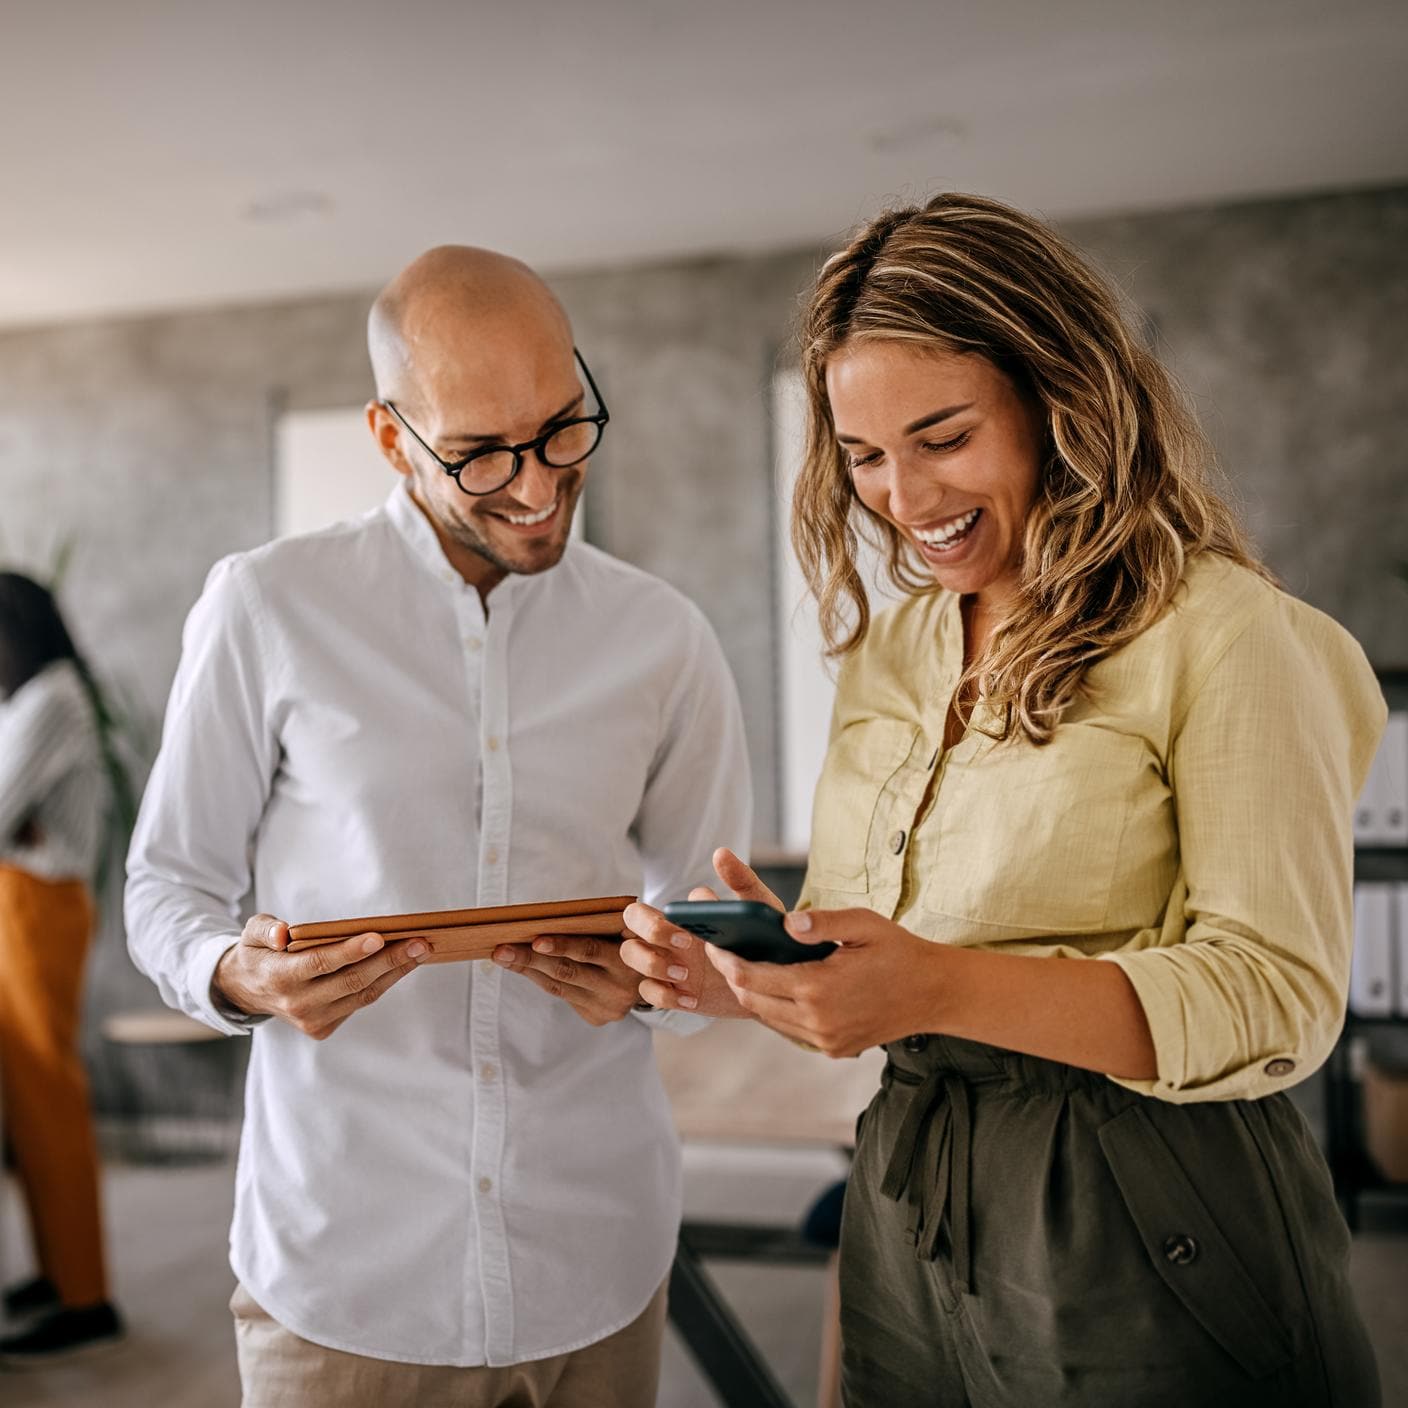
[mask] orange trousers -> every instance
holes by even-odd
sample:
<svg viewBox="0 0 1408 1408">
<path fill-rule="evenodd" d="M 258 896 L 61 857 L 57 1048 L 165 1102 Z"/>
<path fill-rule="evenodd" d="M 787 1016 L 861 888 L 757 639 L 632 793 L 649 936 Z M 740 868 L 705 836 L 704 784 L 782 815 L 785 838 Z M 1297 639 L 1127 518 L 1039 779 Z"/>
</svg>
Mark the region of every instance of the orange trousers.
<svg viewBox="0 0 1408 1408">
<path fill-rule="evenodd" d="M 0 866 L 0 1097 L 4 1129 L 14 1154 L 40 1271 L 54 1284 L 64 1305 L 85 1306 L 108 1300 L 99 1199 L 99 1166 L 85 1077 L 78 1048 L 83 965 L 94 926 L 94 905 L 81 881 L 49 882 L 12 867 Z"/>
</svg>

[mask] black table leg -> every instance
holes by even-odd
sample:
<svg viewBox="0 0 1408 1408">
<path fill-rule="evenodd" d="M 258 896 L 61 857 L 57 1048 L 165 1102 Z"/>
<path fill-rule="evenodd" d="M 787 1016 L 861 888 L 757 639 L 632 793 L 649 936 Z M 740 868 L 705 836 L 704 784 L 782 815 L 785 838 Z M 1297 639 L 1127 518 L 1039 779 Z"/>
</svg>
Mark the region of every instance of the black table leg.
<svg viewBox="0 0 1408 1408">
<path fill-rule="evenodd" d="M 1326 1158 L 1333 1176 L 1336 1193 L 1342 1212 L 1351 1231 L 1357 1231 L 1359 1220 L 1359 1189 L 1362 1181 L 1360 1163 L 1355 1146 L 1354 1084 L 1350 1056 L 1350 1034 L 1342 1033 L 1332 1050 L 1324 1068 L 1326 1136 Z"/>
<path fill-rule="evenodd" d="M 670 1277 L 669 1316 L 725 1408 L 793 1408 L 793 1405 L 715 1288 L 700 1259 L 682 1231 Z"/>
</svg>

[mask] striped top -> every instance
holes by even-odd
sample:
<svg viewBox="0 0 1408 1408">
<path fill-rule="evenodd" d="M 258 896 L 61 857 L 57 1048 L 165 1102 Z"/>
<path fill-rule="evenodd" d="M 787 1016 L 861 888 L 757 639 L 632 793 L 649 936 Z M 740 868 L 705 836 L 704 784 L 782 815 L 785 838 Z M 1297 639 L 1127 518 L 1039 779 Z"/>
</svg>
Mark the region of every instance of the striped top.
<svg viewBox="0 0 1408 1408">
<path fill-rule="evenodd" d="M 63 659 L 46 667 L 0 704 L 0 862 L 47 880 L 91 880 L 98 858 L 107 790 L 95 717 L 88 691 L 74 662 Z"/>
</svg>

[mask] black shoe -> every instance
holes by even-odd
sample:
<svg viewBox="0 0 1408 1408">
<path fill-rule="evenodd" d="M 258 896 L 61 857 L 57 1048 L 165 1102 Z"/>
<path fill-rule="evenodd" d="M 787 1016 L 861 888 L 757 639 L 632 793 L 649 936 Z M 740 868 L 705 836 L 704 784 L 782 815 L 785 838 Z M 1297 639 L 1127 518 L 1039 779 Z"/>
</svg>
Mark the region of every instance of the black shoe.
<svg viewBox="0 0 1408 1408">
<path fill-rule="evenodd" d="M 4 1290 L 0 1303 L 7 1318 L 20 1319 L 57 1308 L 59 1304 L 59 1295 L 53 1283 L 43 1276 L 37 1276 L 29 1280 L 12 1285 Z"/>
<path fill-rule="evenodd" d="M 80 1308 L 61 1307 L 50 1312 L 26 1330 L 0 1339 L 0 1359 L 9 1367 L 18 1367 L 28 1363 L 41 1363 L 50 1359 L 116 1342 L 123 1334 L 123 1323 L 112 1304 L 104 1302 L 97 1305 Z"/>
</svg>

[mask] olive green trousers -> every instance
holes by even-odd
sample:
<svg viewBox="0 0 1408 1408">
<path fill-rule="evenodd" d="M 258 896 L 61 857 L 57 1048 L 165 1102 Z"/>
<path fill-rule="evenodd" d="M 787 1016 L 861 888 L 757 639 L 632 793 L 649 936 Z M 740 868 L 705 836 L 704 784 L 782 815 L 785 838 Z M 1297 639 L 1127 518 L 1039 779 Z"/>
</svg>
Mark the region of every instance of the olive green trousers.
<svg viewBox="0 0 1408 1408">
<path fill-rule="evenodd" d="M 1376 1408 L 1381 1402 L 1373 1354 L 1347 1284 L 1348 1232 L 1334 1199 L 1328 1170 L 1304 1120 L 1286 1097 L 1176 1105 L 1141 1097 L 1096 1074 L 954 1038 L 916 1036 L 890 1046 L 882 1088 L 862 1117 L 842 1224 L 840 1264 L 844 1399 L 849 1408 L 1334 1408 Z"/>
</svg>

